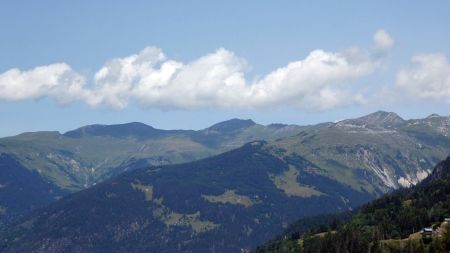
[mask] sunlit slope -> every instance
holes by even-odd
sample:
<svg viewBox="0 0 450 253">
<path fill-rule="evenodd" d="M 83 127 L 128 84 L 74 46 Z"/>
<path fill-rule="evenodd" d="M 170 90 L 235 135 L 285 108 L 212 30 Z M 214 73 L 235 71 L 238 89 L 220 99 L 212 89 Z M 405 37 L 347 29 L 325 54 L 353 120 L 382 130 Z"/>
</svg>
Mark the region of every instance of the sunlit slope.
<svg viewBox="0 0 450 253">
<path fill-rule="evenodd" d="M 295 136 L 275 141 L 273 145 L 285 149 L 289 152 L 300 154 L 326 171 L 329 176 L 341 182 L 346 183 L 357 189 L 362 189 L 379 194 L 400 187 L 408 187 L 418 183 L 429 174 L 434 164 L 445 157 L 450 151 L 450 139 L 446 136 L 449 129 L 449 117 L 435 117 L 418 120 L 403 120 L 392 113 L 378 112 L 358 119 L 342 121 L 320 129 L 311 129 L 303 131 Z"/>
</svg>

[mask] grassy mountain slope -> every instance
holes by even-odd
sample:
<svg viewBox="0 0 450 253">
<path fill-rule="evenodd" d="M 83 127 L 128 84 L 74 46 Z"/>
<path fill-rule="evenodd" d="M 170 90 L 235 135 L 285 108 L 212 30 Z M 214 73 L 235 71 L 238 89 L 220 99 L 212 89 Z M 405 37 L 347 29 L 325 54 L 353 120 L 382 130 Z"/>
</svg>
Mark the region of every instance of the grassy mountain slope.
<svg viewBox="0 0 450 253">
<path fill-rule="evenodd" d="M 14 154 L 23 165 L 31 170 L 35 170 L 62 188 L 74 191 L 86 188 L 107 178 L 121 173 L 120 169 L 124 168 L 126 164 L 139 159 L 146 160 L 148 164 L 156 165 L 180 163 L 200 159 L 239 147 L 247 142 L 255 140 L 270 140 L 295 134 L 305 127 L 295 126 L 284 126 L 280 128 L 268 127 L 244 120 L 229 120 L 200 131 L 180 130 L 159 130 L 141 123 L 131 123 L 119 125 L 95 125 L 83 127 L 63 134 L 56 132 L 47 132 L 25 133 L 17 136 L 0 139 L 0 153 Z"/>
<path fill-rule="evenodd" d="M 69 196 L 32 215 L 13 226 L 0 238 L 3 243 L 3 252 L 206 252 L 240 252 L 245 249 L 249 249 L 281 232 L 285 226 L 300 217 L 320 213 L 347 210 L 372 198 L 367 192 L 357 191 L 348 186 L 332 180 L 324 176 L 321 169 L 299 155 L 289 154 L 284 150 L 276 148 L 264 142 L 252 142 L 240 148 L 217 156 L 186 164 L 152 167 L 136 170 Z"/>
<path fill-rule="evenodd" d="M 437 165 L 431 175 L 418 185 L 408 189 L 404 189 L 394 192 L 363 206 L 349 221 L 344 223 L 334 232 L 326 234 L 326 224 L 322 224 L 321 228 L 316 226 L 315 231 L 298 236 L 304 232 L 303 226 L 293 227 L 286 235 L 288 239 L 275 241 L 264 247 L 259 248 L 256 252 L 342 252 L 343 248 L 351 252 L 448 252 L 450 248 L 450 227 L 441 226 L 442 221 L 450 215 L 450 157 Z M 441 228 L 440 237 L 424 240 L 416 233 L 425 227 Z"/>
<path fill-rule="evenodd" d="M 308 129 L 293 137 L 277 140 L 273 144 L 279 147 L 301 155 L 326 170 L 329 175 L 337 180 L 351 185 L 357 189 L 362 188 L 370 192 L 381 194 L 402 186 L 408 187 L 417 183 L 428 175 L 434 164 L 445 158 L 450 151 L 448 144 L 450 140 L 445 133 L 450 130 L 448 117 L 428 118 L 421 120 L 404 120 L 392 113 L 378 112 L 358 119 L 340 121 L 320 129 Z M 441 122 L 433 125 L 432 121 Z"/>
</svg>

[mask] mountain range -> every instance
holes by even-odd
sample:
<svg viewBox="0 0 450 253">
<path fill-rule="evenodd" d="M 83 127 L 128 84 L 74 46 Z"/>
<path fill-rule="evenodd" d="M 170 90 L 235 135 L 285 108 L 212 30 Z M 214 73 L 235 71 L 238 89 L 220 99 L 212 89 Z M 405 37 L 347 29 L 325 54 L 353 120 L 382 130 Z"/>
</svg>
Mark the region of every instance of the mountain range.
<svg viewBox="0 0 450 253">
<path fill-rule="evenodd" d="M 111 178 L 124 172 L 149 165 L 175 164 L 192 161 L 203 158 L 236 148 L 252 140 L 271 140 L 292 135 L 308 127 L 285 125 L 273 125 L 265 126 L 259 125 L 250 120 L 240 120 L 234 119 L 213 125 L 209 128 L 197 131 L 187 130 L 159 130 L 141 123 L 130 123 L 118 125 L 90 125 L 62 134 L 55 132 L 44 132 L 24 133 L 16 136 L 0 138 L 0 170 L 5 173 L 0 178 L 0 195 L 5 194 L 9 197 L 0 199 L 0 226 L 11 222 L 13 217 L 20 217 L 36 208 L 41 207 L 66 195 L 92 186 L 104 180 Z M 34 197 L 36 193 L 29 185 L 48 185 L 52 190 L 41 190 L 42 197 Z M 28 175 L 28 183 L 10 173 Z M 16 203 L 12 206 L 8 199 L 14 199 Z M 15 189 L 21 189 L 20 194 L 15 195 Z"/>
<path fill-rule="evenodd" d="M 21 207 L 13 209 L 10 202 L 0 202 L 3 224 L 10 224 L 3 236 L 5 252 L 119 252 L 123 251 L 190 252 L 237 252 L 249 249 L 271 238 L 297 219 L 305 216 L 349 210 L 395 189 L 415 185 L 430 174 L 433 165 L 450 154 L 450 117 L 433 115 L 423 119 L 404 120 L 394 113 L 380 111 L 360 118 L 308 126 L 275 124 L 264 126 L 249 120 L 232 120 L 219 123 L 203 130 L 161 130 L 139 123 L 87 126 L 62 134 L 55 132 L 28 133 L 0 139 L 1 167 L 19 170 L 37 185 L 43 184 L 42 192 L 27 188 L 14 177 L 2 176 L 0 194 L 9 187 L 24 188 L 24 194 L 15 196 L 13 190 L 10 197 L 20 200 Z"/>
</svg>

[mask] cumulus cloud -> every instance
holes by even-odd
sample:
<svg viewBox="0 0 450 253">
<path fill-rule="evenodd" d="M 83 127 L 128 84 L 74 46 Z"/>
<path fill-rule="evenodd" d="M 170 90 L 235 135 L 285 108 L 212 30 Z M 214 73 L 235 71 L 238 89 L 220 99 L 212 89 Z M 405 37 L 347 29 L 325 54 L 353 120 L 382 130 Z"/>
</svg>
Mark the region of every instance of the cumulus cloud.
<svg viewBox="0 0 450 253">
<path fill-rule="evenodd" d="M 0 95 L 1 100 L 14 100 L 47 97 L 53 97 L 60 102 L 82 101 L 91 106 L 107 106 L 119 109 L 127 107 L 130 102 L 135 101 L 146 108 L 180 108 L 184 109 L 213 107 L 230 108 L 255 108 L 279 106 L 291 106 L 311 110 L 323 110 L 354 103 L 364 103 L 364 96 L 358 93 L 353 81 L 373 73 L 380 65 L 379 53 L 357 48 L 353 48 L 340 52 L 330 52 L 323 50 L 314 50 L 301 60 L 291 62 L 257 79 L 250 79 L 244 75 L 248 67 L 246 60 L 225 49 L 220 49 L 187 63 L 168 59 L 161 49 L 154 47 L 147 47 L 138 53 L 126 57 L 113 59 L 107 62 L 96 72 L 91 85 L 86 86 L 86 78 L 75 72 L 68 65 L 63 63 L 40 67 L 27 71 L 12 69 L 0 75 L 0 88 L 4 91 Z M 375 48 L 385 50 L 393 46 L 393 39 L 385 32 L 381 30 L 374 35 Z"/>
<path fill-rule="evenodd" d="M 72 70 L 70 66 L 64 63 L 58 63 L 49 65 L 37 67 L 27 71 L 22 71 L 18 69 L 12 69 L 0 74 L 0 100 L 15 100 L 34 99 L 42 97 L 53 97 L 62 103 L 66 103 L 85 98 L 86 92 L 83 87 L 86 78 Z"/>
<path fill-rule="evenodd" d="M 293 105 L 303 108 L 314 109 L 326 109 L 346 103 L 360 100 L 359 96 L 355 96 L 349 91 L 345 91 L 345 81 L 363 76 L 373 71 L 375 64 L 365 57 L 356 59 L 342 53 L 333 53 L 317 50 L 310 53 L 304 60 L 292 62 L 285 66 L 275 70 L 260 79 L 249 82 L 244 76 L 247 65 L 246 61 L 227 50 L 221 49 L 186 64 L 171 60 L 167 60 L 161 50 L 156 48 L 146 48 L 138 54 L 123 58 L 113 60 L 100 69 L 95 76 L 96 86 L 94 93 L 98 94 L 90 104 L 106 104 L 118 108 L 125 107 L 130 98 L 134 98 L 146 107 L 181 108 L 195 108 L 212 106 L 221 107 L 254 107 L 275 106 L 280 104 Z"/>
<path fill-rule="evenodd" d="M 373 37 L 375 50 L 384 51 L 391 49 L 394 45 L 395 42 L 394 41 L 392 37 L 385 31 L 381 29 L 377 31 L 376 32 Z"/>
<path fill-rule="evenodd" d="M 448 58 L 443 54 L 423 54 L 412 57 L 411 63 L 412 61 L 412 66 L 403 69 L 398 72 L 396 79 L 396 87 L 401 90 L 416 98 L 427 99 L 431 99 L 435 101 L 440 101 L 450 103 L 450 64 Z"/>
</svg>

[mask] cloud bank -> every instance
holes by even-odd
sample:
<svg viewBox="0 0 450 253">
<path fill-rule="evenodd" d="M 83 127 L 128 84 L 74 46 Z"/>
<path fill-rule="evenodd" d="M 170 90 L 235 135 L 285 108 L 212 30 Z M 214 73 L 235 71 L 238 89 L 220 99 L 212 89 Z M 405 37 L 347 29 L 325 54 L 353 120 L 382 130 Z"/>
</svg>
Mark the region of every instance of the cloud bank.
<svg viewBox="0 0 450 253">
<path fill-rule="evenodd" d="M 310 110 L 325 110 L 345 105 L 365 102 L 364 96 L 358 92 L 359 88 L 355 85 L 355 81 L 371 74 L 379 68 L 381 61 L 379 52 L 388 50 L 393 47 L 394 41 L 389 34 L 382 30 L 375 32 L 373 50 L 354 48 L 340 52 L 330 52 L 322 50 L 314 50 L 303 59 L 291 62 L 257 79 L 250 80 L 245 74 L 248 67 L 246 60 L 223 48 L 187 63 L 168 59 L 161 49 L 154 47 L 147 47 L 138 53 L 126 57 L 113 59 L 105 63 L 88 83 L 88 78 L 76 72 L 66 63 L 51 64 L 24 71 L 12 69 L 0 74 L 0 100 L 13 100 L 36 99 L 47 97 L 54 98 L 60 103 L 68 103 L 80 101 L 94 107 L 104 106 L 119 109 L 126 108 L 130 103 L 135 101 L 144 108 L 183 109 L 218 107 L 223 108 L 257 108 L 283 106 L 290 106 Z M 397 83 L 401 86 L 408 74 L 400 74 Z"/>
</svg>

